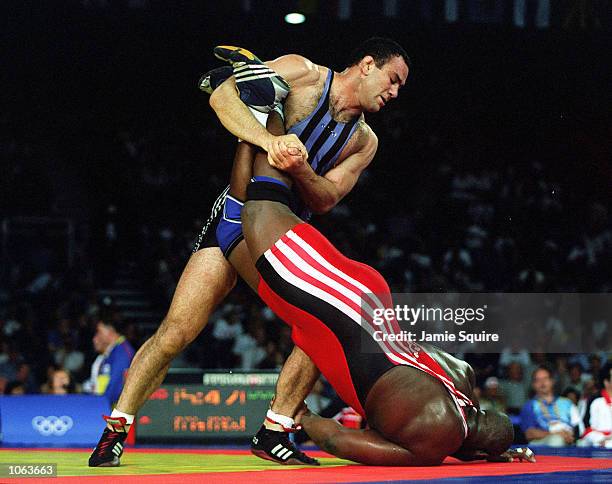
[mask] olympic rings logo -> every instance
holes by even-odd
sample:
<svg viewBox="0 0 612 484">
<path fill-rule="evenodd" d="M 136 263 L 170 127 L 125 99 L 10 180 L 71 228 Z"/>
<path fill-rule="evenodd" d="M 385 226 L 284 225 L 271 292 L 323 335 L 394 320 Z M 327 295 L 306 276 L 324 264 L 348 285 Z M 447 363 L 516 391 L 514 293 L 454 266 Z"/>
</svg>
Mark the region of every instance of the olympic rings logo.
<svg viewBox="0 0 612 484">
<path fill-rule="evenodd" d="M 73 421 L 71 417 L 67 416 L 59 416 L 61 417 L 51 416 L 46 417 L 42 416 L 37 416 L 32 419 L 32 427 L 42 435 L 47 436 L 53 435 L 57 436 L 61 436 L 67 433 L 73 426 Z"/>
</svg>

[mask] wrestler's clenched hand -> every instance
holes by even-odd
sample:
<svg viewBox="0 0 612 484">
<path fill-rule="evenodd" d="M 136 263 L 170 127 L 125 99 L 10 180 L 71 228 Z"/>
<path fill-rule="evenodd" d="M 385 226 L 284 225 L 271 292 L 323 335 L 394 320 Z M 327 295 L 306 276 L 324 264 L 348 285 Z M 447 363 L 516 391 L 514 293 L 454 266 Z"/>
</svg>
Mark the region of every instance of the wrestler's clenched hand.
<svg viewBox="0 0 612 484">
<path fill-rule="evenodd" d="M 292 173 L 298 171 L 304 167 L 308 158 L 307 150 L 303 144 L 295 134 L 289 134 L 275 137 L 268 147 L 268 161 L 273 167 L 285 172 Z"/>
</svg>

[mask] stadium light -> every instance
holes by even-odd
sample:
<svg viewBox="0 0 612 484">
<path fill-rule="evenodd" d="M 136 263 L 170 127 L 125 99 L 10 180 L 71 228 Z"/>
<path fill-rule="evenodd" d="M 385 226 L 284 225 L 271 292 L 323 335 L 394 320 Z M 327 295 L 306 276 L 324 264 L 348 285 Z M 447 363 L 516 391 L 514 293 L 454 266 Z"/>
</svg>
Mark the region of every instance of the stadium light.
<svg viewBox="0 0 612 484">
<path fill-rule="evenodd" d="M 290 24 L 300 24 L 305 22 L 306 18 L 303 14 L 295 12 L 291 12 L 293 13 L 288 13 L 284 18 L 285 22 L 289 23 Z"/>
</svg>

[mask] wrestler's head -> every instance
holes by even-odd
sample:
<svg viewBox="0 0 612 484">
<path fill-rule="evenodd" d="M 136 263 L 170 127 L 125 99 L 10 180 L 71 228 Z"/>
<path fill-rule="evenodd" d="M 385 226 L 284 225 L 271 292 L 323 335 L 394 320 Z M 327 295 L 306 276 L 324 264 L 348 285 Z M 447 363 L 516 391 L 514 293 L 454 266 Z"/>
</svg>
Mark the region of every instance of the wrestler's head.
<svg viewBox="0 0 612 484">
<path fill-rule="evenodd" d="M 391 39 L 375 37 L 367 40 L 357 47 L 350 57 L 349 68 L 357 67 L 359 76 L 357 91 L 359 103 L 364 111 L 373 112 L 379 111 L 387 102 L 398 96 L 398 91 L 405 83 L 409 72 L 410 60 L 404 49 Z"/>
<path fill-rule="evenodd" d="M 493 410 L 486 411 L 482 410 L 477 413 L 474 427 L 470 429 L 470 436 L 466 440 L 466 444 L 473 450 L 482 452 L 489 456 L 497 456 L 508 450 L 514 439 L 514 431 L 513 426 L 509 418 L 506 414 Z"/>
</svg>

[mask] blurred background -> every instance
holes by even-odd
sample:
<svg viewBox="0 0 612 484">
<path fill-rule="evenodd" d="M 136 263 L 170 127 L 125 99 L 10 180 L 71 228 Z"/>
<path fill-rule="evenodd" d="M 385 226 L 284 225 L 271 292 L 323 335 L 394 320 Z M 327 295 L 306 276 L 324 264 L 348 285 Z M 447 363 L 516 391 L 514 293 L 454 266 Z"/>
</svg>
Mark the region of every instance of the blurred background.
<svg viewBox="0 0 612 484">
<path fill-rule="evenodd" d="M 389 36 L 403 45 L 414 64 L 398 99 L 379 113 L 365 117 L 379 137 L 378 155 L 353 192 L 331 213 L 314 222 L 345 254 L 378 268 L 396 292 L 612 292 L 612 234 L 610 208 L 612 177 L 612 131 L 610 75 L 610 2 L 603 0 L 384 0 L 223 1 L 83 0 L 46 2 L 4 0 L 0 5 L 0 224 L 0 393 L 92 392 L 91 366 L 104 349 L 93 341 L 102 311 L 135 349 L 154 332 L 166 312 L 176 284 L 214 199 L 229 179 L 235 140 L 222 128 L 195 83 L 203 72 L 219 65 L 211 50 L 217 44 L 244 45 L 264 60 L 294 52 L 341 72 L 352 48 L 372 35 Z M 172 366 L 207 369 L 278 370 L 292 347 L 289 330 L 244 286 L 238 286 L 216 313 L 205 330 Z M 496 404 L 517 414 L 529 395 L 532 369 L 545 362 L 553 368 L 557 393 L 565 392 L 585 409 L 603 386 L 600 373 L 610 354 L 531 354 L 517 345 L 502 354 L 463 354 L 476 369 L 478 385 Z M 323 406 L 335 397 L 324 383 L 313 398 Z M 284 20 L 289 12 L 303 13 L 305 22 L 293 25 Z M 572 322 L 538 321 L 553 326 Z M 606 325 L 599 336 L 609 337 Z"/>
</svg>

